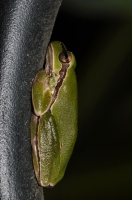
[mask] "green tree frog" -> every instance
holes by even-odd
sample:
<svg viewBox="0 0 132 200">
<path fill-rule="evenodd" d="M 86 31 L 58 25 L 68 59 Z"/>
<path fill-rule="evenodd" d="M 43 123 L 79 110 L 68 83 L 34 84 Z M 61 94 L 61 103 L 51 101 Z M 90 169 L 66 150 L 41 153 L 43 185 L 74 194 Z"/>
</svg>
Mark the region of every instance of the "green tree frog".
<svg viewBox="0 0 132 200">
<path fill-rule="evenodd" d="M 47 49 L 46 58 L 45 69 L 39 70 L 33 82 L 32 91 L 32 101 L 34 112 L 34 114 L 32 114 L 30 127 L 31 131 L 31 140 L 33 159 L 33 163 L 36 176 L 38 182 L 41 186 L 46 187 L 54 186 L 55 184 L 63 178 L 67 165 L 73 150 L 77 135 L 77 85 L 75 71 L 74 71 L 76 64 L 75 58 L 72 52 L 67 51 L 67 50 L 63 43 L 58 41 L 55 41 L 50 43 Z"/>
</svg>

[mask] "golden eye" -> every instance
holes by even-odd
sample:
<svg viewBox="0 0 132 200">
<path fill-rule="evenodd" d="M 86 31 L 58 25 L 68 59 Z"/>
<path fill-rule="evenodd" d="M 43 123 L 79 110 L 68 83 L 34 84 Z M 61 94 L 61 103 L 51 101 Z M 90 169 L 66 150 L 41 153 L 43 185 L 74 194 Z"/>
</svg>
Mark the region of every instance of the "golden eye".
<svg viewBox="0 0 132 200">
<path fill-rule="evenodd" d="M 72 56 L 71 52 L 67 51 L 64 51 L 60 53 L 59 58 L 60 62 L 64 63 L 68 63 L 71 62 L 72 58 Z"/>
</svg>

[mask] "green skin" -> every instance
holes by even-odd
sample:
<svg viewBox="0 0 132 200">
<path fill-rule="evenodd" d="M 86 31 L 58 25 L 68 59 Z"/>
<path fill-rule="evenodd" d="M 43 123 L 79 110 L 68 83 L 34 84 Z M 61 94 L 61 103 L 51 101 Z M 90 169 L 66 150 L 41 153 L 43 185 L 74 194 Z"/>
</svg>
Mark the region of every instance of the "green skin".
<svg viewBox="0 0 132 200">
<path fill-rule="evenodd" d="M 34 110 L 34 114 L 32 115 L 30 129 L 31 127 L 31 140 L 33 156 L 33 161 L 35 173 L 39 184 L 44 187 L 53 186 L 59 181 L 63 178 L 67 165 L 73 150 L 77 135 L 77 85 L 75 71 L 74 71 L 76 64 L 75 58 L 72 53 L 67 51 L 65 47 L 61 42 L 56 41 L 51 43 L 48 47 L 46 57 L 46 62 L 45 69 L 39 70 L 34 80 L 32 88 L 32 101 Z"/>
</svg>

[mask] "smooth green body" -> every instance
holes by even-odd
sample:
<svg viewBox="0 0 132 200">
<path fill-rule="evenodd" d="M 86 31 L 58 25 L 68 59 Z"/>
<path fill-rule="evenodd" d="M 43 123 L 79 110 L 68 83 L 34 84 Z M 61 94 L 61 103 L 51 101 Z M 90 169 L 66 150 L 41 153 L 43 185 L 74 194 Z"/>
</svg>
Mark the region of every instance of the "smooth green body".
<svg viewBox="0 0 132 200">
<path fill-rule="evenodd" d="M 60 42 L 56 41 L 51 43 L 48 47 L 46 55 L 46 60 L 45 69 L 39 70 L 34 80 L 32 88 L 32 100 L 34 111 L 31 120 L 31 141 L 33 153 L 33 161 L 35 172 L 38 182 L 42 186 L 53 186 L 59 181 L 63 178 L 67 165 L 73 150 L 77 135 L 77 86 L 76 77 L 74 69 L 75 69 L 76 63 L 74 55 L 66 50 L 65 46 Z"/>
</svg>

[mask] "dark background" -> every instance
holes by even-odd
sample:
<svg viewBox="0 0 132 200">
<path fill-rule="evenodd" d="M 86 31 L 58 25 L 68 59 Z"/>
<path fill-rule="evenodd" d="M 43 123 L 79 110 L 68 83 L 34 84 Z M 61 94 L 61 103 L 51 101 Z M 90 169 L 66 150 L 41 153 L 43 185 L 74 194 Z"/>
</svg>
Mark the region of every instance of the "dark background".
<svg viewBox="0 0 132 200">
<path fill-rule="evenodd" d="M 132 63 L 132 3 L 129 1 L 107 1 L 106 5 L 104 1 L 93 2 L 95 1 L 68 1 L 64 0 L 58 14 L 50 41 L 57 40 L 63 41 L 68 50 L 72 51 L 76 55 L 77 64 L 76 71 L 78 83 L 79 114 L 78 131 L 78 136 L 74 151 L 69 163 L 63 180 L 56 185 L 52 190 L 48 188 L 44 189 L 45 200 L 56 199 L 96 200 L 103 199 L 132 199 Z"/>
</svg>

